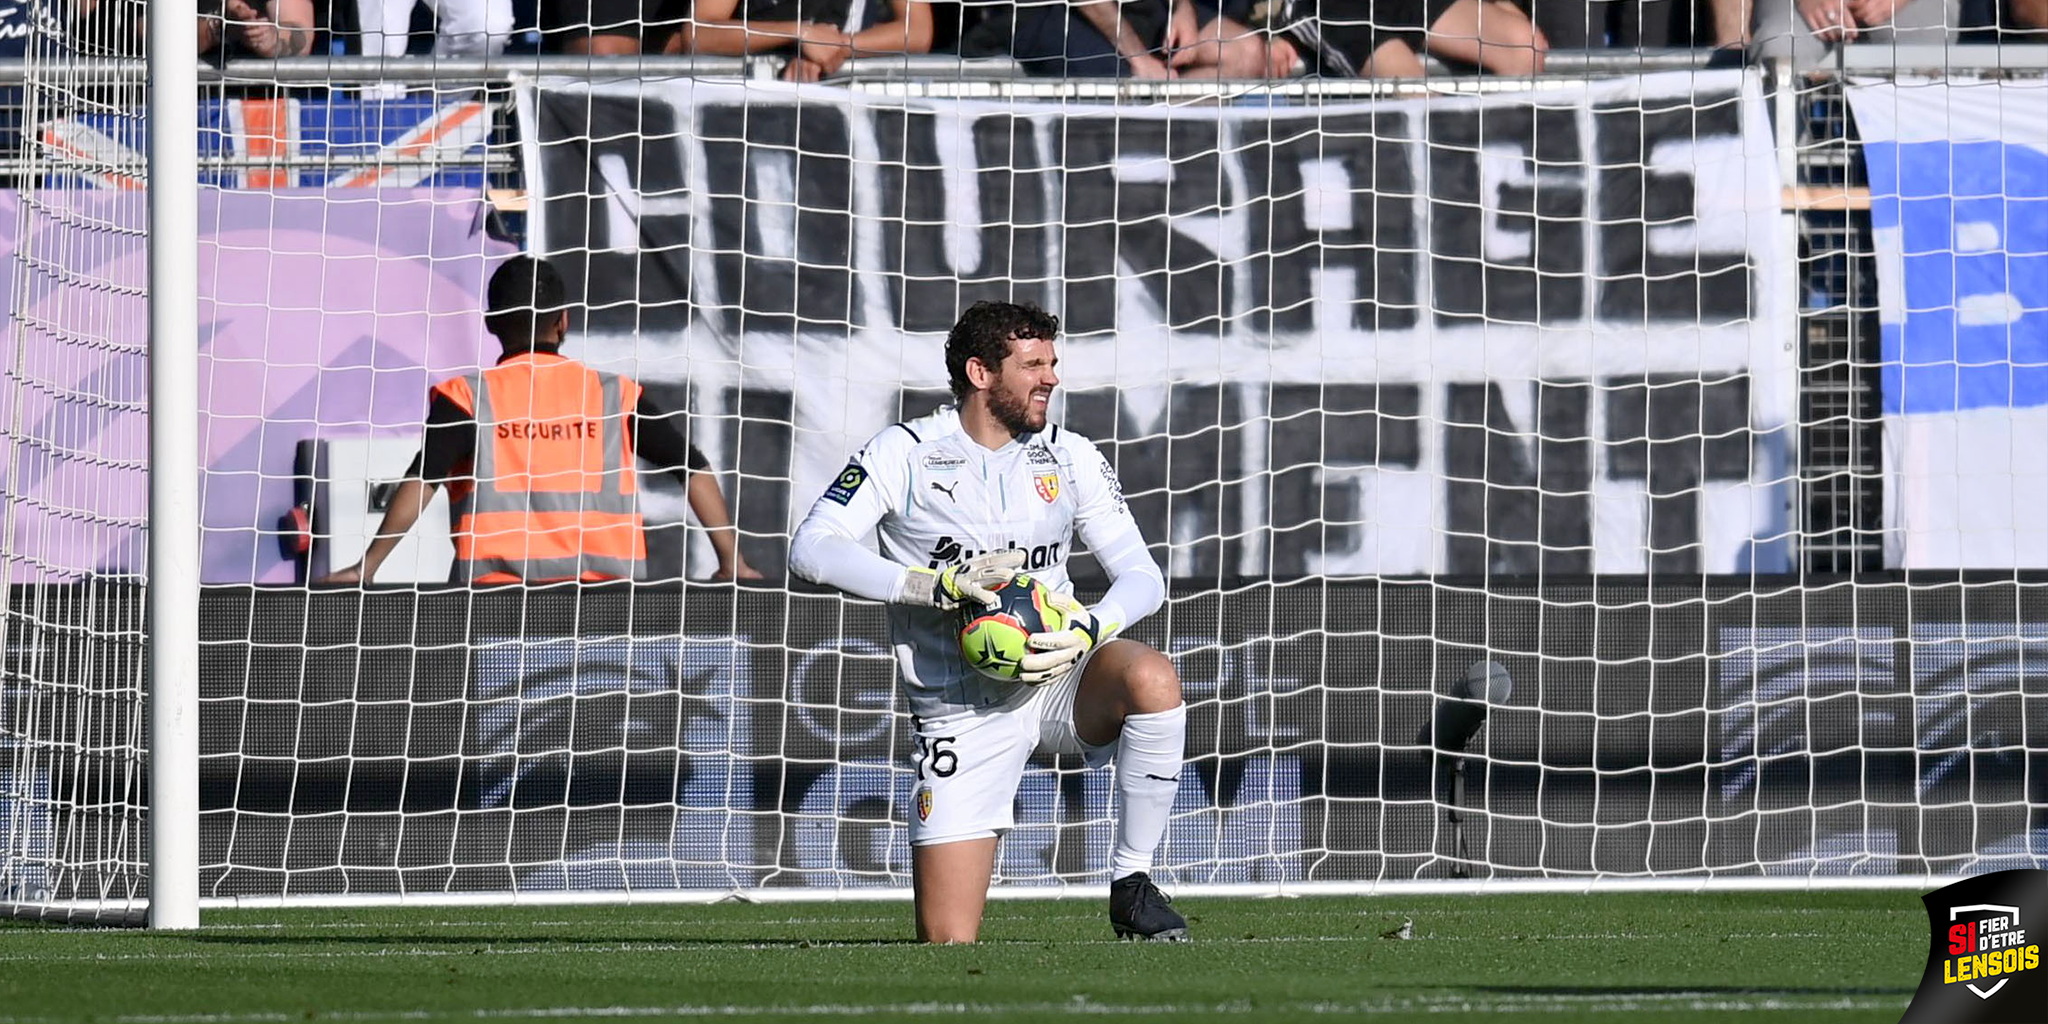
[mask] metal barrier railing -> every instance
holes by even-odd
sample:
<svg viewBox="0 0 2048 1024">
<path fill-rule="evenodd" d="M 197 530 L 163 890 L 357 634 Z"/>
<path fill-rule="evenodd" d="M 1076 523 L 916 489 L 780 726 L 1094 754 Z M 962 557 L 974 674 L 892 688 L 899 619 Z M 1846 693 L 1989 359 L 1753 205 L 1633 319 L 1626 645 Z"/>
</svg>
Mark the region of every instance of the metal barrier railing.
<svg viewBox="0 0 2048 1024">
<path fill-rule="evenodd" d="M 201 84 L 272 84 L 289 86 L 354 85 L 391 82 L 438 86 L 456 84 L 509 82 L 515 74 L 610 79 L 681 77 L 754 77 L 779 71 L 785 58 L 771 54 L 745 58 L 690 55 L 507 55 L 488 58 L 314 56 L 274 60 L 239 59 L 220 64 L 201 63 Z M 1058 80 L 1026 77 L 1021 65 L 1009 57 L 969 58 L 940 54 L 860 58 L 850 60 L 826 81 L 847 84 L 879 81 L 1006 81 L 1053 87 L 1065 81 L 1116 82 L 1142 89 L 1149 83 L 1126 80 Z M 1672 49 L 1644 51 L 1552 51 L 1547 75 L 1574 76 L 1688 69 L 1703 66 L 1710 54 L 1705 50 Z M 135 59 L 76 59 L 37 62 L 39 73 L 69 81 L 140 81 L 147 75 L 147 62 Z M 1313 88 L 1333 94 L 1367 93 L 1403 79 L 1290 79 L 1278 84 L 1314 82 Z M 0 60 L 0 85 L 20 85 L 25 79 L 24 61 L 16 58 Z M 1274 81 L 1248 81 L 1229 84 L 1237 88 L 1274 88 Z M 1443 64 L 1430 65 L 1435 74 L 1447 74 Z"/>
<path fill-rule="evenodd" d="M 487 58 L 314 56 L 276 60 L 239 59 L 220 64 L 200 63 L 201 85 L 266 84 L 289 86 L 344 86 L 394 82 L 440 87 L 465 84 L 509 82 L 515 74 L 612 79 L 675 77 L 755 77 L 779 71 L 784 58 L 773 54 L 745 58 L 686 55 L 587 56 L 589 55 L 509 55 Z M 1018 63 L 1007 57 L 977 58 L 929 54 L 852 59 L 826 80 L 835 83 L 986 81 L 1005 82 L 1037 89 L 1085 86 L 1092 89 L 1114 84 L 1126 95 L 1137 95 L 1168 87 L 1216 90 L 1215 84 L 1101 80 L 1061 80 L 1027 77 Z M 1811 70 L 1823 72 L 1842 70 L 1858 74 L 2048 71 L 2048 42 L 1994 45 L 1864 45 L 1841 48 L 1838 61 Z M 1546 72 L 1536 80 L 1695 69 L 1706 65 L 1712 51 L 1700 49 L 1551 51 L 1546 56 Z M 1233 90 L 1280 89 L 1336 96 L 1369 95 L 1393 89 L 1472 87 L 1486 81 L 1500 87 L 1528 87 L 1529 79 L 1452 75 L 1443 64 L 1426 58 L 1432 77 L 1421 80 L 1305 78 L 1224 83 Z M 38 62 L 40 73 L 72 83 L 143 81 L 148 73 L 143 59 L 80 59 Z M 0 86 L 23 85 L 27 68 L 21 58 L 0 59 Z"/>
</svg>

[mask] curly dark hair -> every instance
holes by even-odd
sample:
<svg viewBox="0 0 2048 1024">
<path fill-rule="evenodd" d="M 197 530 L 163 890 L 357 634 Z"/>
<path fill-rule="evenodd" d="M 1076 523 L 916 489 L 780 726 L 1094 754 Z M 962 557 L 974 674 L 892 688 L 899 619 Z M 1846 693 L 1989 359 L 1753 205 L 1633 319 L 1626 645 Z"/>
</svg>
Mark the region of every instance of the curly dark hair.
<svg viewBox="0 0 2048 1024">
<path fill-rule="evenodd" d="M 969 359 L 979 359 L 992 370 L 1010 353 L 1010 344 L 1013 339 L 1055 340 L 1059 332 L 1059 318 L 1034 305 L 995 301 L 980 301 L 964 312 L 948 334 L 944 355 L 955 400 L 962 401 L 975 390 L 967 375 L 966 366 Z"/>
</svg>

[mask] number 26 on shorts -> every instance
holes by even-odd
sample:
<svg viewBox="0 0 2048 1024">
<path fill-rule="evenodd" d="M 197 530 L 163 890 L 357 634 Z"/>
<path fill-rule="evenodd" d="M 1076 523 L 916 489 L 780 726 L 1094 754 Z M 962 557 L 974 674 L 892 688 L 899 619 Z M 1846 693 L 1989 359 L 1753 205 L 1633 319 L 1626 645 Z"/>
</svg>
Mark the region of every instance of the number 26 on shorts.
<svg viewBox="0 0 2048 1024">
<path fill-rule="evenodd" d="M 922 781 L 929 777 L 946 778 L 952 776 L 958 769 L 958 754 L 948 747 L 956 741 L 958 737 L 940 737 L 928 738 L 920 735 L 914 737 L 917 749 L 915 760 L 918 780 Z"/>
</svg>

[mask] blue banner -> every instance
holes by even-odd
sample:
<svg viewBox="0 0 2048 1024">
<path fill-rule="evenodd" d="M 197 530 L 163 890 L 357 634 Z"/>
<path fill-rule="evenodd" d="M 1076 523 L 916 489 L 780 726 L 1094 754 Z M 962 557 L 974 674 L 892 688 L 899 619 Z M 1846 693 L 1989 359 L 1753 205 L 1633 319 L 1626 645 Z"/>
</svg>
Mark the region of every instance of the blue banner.
<svg viewBox="0 0 2048 1024">
<path fill-rule="evenodd" d="M 1898 247 L 1887 263 L 1902 274 L 1903 305 L 1883 315 L 1883 393 L 1887 414 L 2048 405 L 2048 148 L 2048 138 L 2031 142 L 1866 141 L 1865 152 L 1872 190 L 1872 223 L 1880 238 Z"/>
<path fill-rule="evenodd" d="M 1871 216 L 1879 279 L 1888 563 L 1894 567 L 2004 569 L 2048 566 L 2048 452 L 2039 441 L 2048 434 L 2048 82 L 1952 79 L 1859 84 L 1848 91 L 1862 138 L 1871 188 Z"/>
</svg>

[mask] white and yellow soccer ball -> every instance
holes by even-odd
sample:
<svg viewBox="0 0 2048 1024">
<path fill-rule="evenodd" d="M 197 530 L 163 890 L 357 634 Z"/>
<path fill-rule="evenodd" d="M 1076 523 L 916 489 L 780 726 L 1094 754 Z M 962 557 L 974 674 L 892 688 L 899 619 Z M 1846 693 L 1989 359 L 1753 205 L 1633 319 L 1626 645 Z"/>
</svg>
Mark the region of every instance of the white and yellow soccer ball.
<svg viewBox="0 0 2048 1024">
<path fill-rule="evenodd" d="M 972 668 L 988 678 L 1013 682 L 1020 678 L 1023 658 L 1031 652 L 1027 642 L 1032 634 L 1059 631 L 1067 627 L 1067 616 L 1052 599 L 1054 592 L 1047 585 L 1021 572 L 989 588 L 997 599 L 997 607 L 971 606 L 965 610 L 958 636 L 961 655 Z"/>
</svg>

